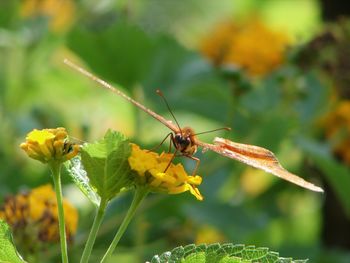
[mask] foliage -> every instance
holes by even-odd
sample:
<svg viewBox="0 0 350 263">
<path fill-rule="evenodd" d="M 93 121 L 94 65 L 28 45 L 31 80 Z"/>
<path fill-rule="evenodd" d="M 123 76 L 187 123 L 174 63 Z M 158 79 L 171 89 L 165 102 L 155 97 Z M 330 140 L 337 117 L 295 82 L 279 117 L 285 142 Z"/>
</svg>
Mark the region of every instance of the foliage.
<svg viewBox="0 0 350 263">
<path fill-rule="evenodd" d="M 306 263 L 308 260 L 293 260 L 290 258 L 282 258 L 275 252 L 271 252 L 266 248 L 257 248 L 253 246 L 235 245 L 227 243 L 222 245 L 218 244 L 204 245 L 188 245 L 184 247 L 178 247 L 169 252 L 165 252 L 159 256 L 157 255 L 152 258 L 151 263 L 181 262 L 191 263 L 192 262 L 199 262 L 235 263 L 243 262 L 250 263 L 258 262 L 291 263 Z"/>
<path fill-rule="evenodd" d="M 122 190 L 122 188 L 128 186 L 130 180 L 128 176 L 130 170 L 127 159 L 130 155 L 130 149 L 129 142 L 119 133 L 109 131 L 102 140 L 93 144 L 86 144 L 82 149 L 81 155 L 83 165 L 87 173 L 89 180 L 89 184 L 94 188 L 103 201 L 109 201 Z"/>
<path fill-rule="evenodd" d="M 0 220 L 0 248 L 1 246 L 0 253 L 0 261 L 3 262 L 19 263 L 23 263 L 25 262 L 18 253 L 14 245 L 11 231 L 9 226 L 2 220 Z"/>
<path fill-rule="evenodd" d="M 155 91 L 158 87 L 162 90 L 181 126 L 189 125 L 199 132 L 227 126 L 232 127 L 232 132 L 219 134 L 231 140 L 265 147 L 274 152 L 284 167 L 306 179 L 328 187 L 325 195 L 310 193 L 275 178 L 209 152 L 196 154 L 202 160 L 198 172 L 204 177 L 199 189 L 205 198 L 203 202 L 197 202 L 188 195 L 174 196 L 150 194 L 143 203 L 122 239 L 112 260 L 122 262 L 142 262 L 153 257 L 155 251 L 168 251 L 177 246 L 196 242 L 204 229 L 208 226 L 215 230 L 206 236 L 210 242 L 232 242 L 265 246 L 294 258 L 309 258 L 313 262 L 349 262 L 349 251 L 341 244 L 336 251 L 326 242 L 324 233 L 327 222 L 324 204 L 334 192 L 337 212 L 347 214 L 343 222 L 348 223 L 350 207 L 348 195 L 349 165 L 336 149 L 336 144 L 347 145 L 340 140 L 347 135 L 345 121 L 330 138 L 328 127 L 335 127 L 338 122 L 326 123 L 325 118 L 335 112 L 340 101 L 349 100 L 347 87 L 349 23 L 345 20 L 328 27 L 321 24 L 310 26 L 311 21 L 287 19 L 288 29 L 298 23 L 311 41 L 292 43 L 278 67 L 259 76 L 251 76 L 242 68 L 227 66 L 214 66 L 206 60 L 197 48 L 219 19 L 232 17 L 239 22 L 239 14 L 259 14 L 263 22 L 289 17 L 291 13 L 320 13 L 317 9 L 306 10 L 307 6 L 316 7 L 315 1 L 304 1 L 302 8 L 299 1 L 220 1 L 214 5 L 200 0 L 176 1 L 75 1 L 66 0 L 62 8 L 55 8 L 50 0 L 42 1 L 36 13 L 30 9 L 35 0 L 20 1 L 16 0 L 0 3 L 0 187 L 2 204 L 7 196 L 23 189 L 32 189 L 49 181 L 47 168 L 25 158 L 18 146 L 28 132 L 35 128 L 66 127 L 70 134 L 82 143 L 96 141 L 107 129 L 118 130 L 146 149 L 154 149 L 169 131 L 160 124 L 119 98 L 96 88 L 95 84 L 66 68 L 61 61 L 69 57 L 169 120 L 173 118 Z M 78 233 L 70 249 L 71 262 L 78 262 L 95 213 L 101 200 L 97 190 L 104 178 L 90 166 L 88 175 L 81 167 L 90 157 L 99 163 L 97 154 L 102 152 L 112 160 L 113 152 L 106 148 L 96 150 L 91 143 L 84 151 L 85 157 L 73 158 L 62 173 L 64 196 L 71 200 L 79 211 Z M 123 191 L 110 202 L 96 239 L 96 248 L 90 261 L 97 262 L 112 239 L 116 228 L 121 223 L 131 197 Z M 44 254 L 47 262 L 57 262 L 60 256 L 58 246 Z M 189 172 L 194 166 L 191 160 L 176 158 L 174 163 L 182 163 Z M 121 189 L 111 182 L 113 190 L 104 198 L 111 199 Z M 197 136 L 204 141 L 211 142 L 216 133 Z M 345 234 L 346 225 L 335 223 L 334 227 L 340 229 L 339 237 Z M 324 33 L 315 36 L 312 29 L 317 27 Z M 120 154 L 128 154 L 128 147 L 124 143 Z M 74 187 L 72 180 L 83 189 L 84 195 Z M 166 151 L 169 145 L 165 143 L 157 152 Z M 258 60 L 249 62 L 253 66 Z M 73 179 L 66 174 L 74 174 Z"/>
</svg>

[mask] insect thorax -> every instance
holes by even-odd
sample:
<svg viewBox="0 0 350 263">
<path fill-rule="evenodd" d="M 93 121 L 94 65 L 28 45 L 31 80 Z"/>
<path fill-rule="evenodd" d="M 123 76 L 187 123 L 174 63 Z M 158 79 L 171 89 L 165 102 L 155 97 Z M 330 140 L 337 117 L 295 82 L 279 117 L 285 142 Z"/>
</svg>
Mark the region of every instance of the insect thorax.
<svg viewBox="0 0 350 263">
<path fill-rule="evenodd" d="M 197 148 L 197 146 L 195 142 L 195 137 L 194 132 L 191 128 L 187 127 L 185 127 L 180 131 L 176 133 L 175 133 L 173 141 L 174 145 L 177 149 L 179 151 L 185 155 L 192 155 L 196 152 Z"/>
</svg>

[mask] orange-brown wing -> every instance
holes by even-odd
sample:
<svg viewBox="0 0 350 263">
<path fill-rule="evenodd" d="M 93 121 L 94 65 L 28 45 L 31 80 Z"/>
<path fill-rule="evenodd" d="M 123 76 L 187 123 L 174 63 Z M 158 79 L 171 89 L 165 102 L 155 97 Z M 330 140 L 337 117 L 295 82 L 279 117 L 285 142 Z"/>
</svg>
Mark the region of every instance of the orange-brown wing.
<svg viewBox="0 0 350 263">
<path fill-rule="evenodd" d="M 289 172 L 281 166 L 279 162 L 275 156 L 272 152 L 264 148 L 256 146 L 244 144 L 236 143 L 226 139 L 217 137 L 213 140 L 214 144 L 209 144 L 198 141 L 197 144 L 203 147 L 204 150 L 209 149 L 222 155 L 239 161 L 256 168 L 261 169 L 272 174 L 290 182 L 310 190 L 318 192 L 323 192 L 323 189 L 311 183 L 306 181 L 300 177 L 296 175 Z"/>
</svg>

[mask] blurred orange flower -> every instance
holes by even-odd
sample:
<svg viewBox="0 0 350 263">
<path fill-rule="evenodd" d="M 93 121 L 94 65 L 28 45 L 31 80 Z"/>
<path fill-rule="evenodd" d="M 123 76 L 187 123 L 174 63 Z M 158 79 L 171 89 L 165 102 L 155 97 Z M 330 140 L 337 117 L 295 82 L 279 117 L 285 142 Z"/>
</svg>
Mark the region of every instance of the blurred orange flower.
<svg viewBox="0 0 350 263">
<path fill-rule="evenodd" d="M 54 32 L 63 32 L 67 30 L 73 22 L 74 15 L 75 11 L 75 6 L 74 1 L 70 0 L 23 0 L 20 11 L 20 15 L 25 18 L 40 17 L 47 17 L 48 21 L 49 28 Z"/>
<path fill-rule="evenodd" d="M 283 32 L 274 31 L 258 19 L 253 19 L 246 23 L 236 23 L 229 21 L 219 24 L 213 30 L 202 42 L 200 48 L 201 52 L 212 61 L 214 65 L 232 65 L 245 70 L 252 75 L 263 75 L 270 72 L 283 63 L 285 51 L 287 46 L 290 41 L 287 35 Z"/>
<path fill-rule="evenodd" d="M 346 164 L 350 165 L 350 100 L 344 100 L 339 102 L 335 108 L 326 118 L 324 124 L 325 130 L 325 134 L 328 140 L 332 142 L 334 153 L 342 159 Z"/>
<path fill-rule="evenodd" d="M 28 246 L 35 245 L 37 247 L 37 243 L 54 242 L 59 242 L 58 216 L 56 196 L 50 184 L 35 188 L 27 193 L 23 193 L 12 196 L 6 198 L 5 202 L 0 210 L 0 218 L 6 221 L 12 228 L 14 232 L 15 239 L 22 244 L 28 242 Z M 63 200 L 63 206 L 65 214 L 65 221 L 66 225 L 67 239 L 71 240 L 75 234 L 77 229 L 78 215 L 77 211 L 67 200 Z"/>
</svg>

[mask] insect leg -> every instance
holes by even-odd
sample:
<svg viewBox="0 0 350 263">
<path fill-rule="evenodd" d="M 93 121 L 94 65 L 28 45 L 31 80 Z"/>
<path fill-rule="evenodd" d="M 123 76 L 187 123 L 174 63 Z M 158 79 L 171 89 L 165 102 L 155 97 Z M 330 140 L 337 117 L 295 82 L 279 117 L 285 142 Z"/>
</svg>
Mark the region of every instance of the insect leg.
<svg viewBox="0 0 350 263">
<path fill-rule="evenodd" d="M 192 176 L 195 176 L 200 163 L 200 159 L 191 155 L 190 155 L 183 154 L 178 156 L 181 156 L 186 157 L 195 161 L 196 161 L 196 164 L 194 169 L 192 173 Z"/>
<path fill-rule="evenodd" d="M 160 143 L 154 147 L 148 150 L 148 152 L 154 151 L 155 150 L 159 148 L 166 140 L 170 135 L 171 140 L 170 138 L 170 148 L 169 153 L 171 149 L 171 144 L 173 140 L 173 132 L 172 134 L 171 132 L 167 134 L 165 138 L 160 142 L 162 143 Z"/>
<path fill-rule="evenodd" d="M 174 144 L 175 149 L 176 147 L 176 146 L 173 133 L 170 133 L 170 135 L 169 148 L 168 153 L 170 153 L 172 149 L 170 148 L 172 148 L 172 144 Z M 175 156 L 175 153 L 174 154 Z"/>
<path fill-rule="evenodd" d="M 172 156 L 167 166 L 164 171 L 164 174 L 170 166 L 172 162 L 176 156 L 176 154 L 178 150 L 176 148 L 175 151 Z"/>
</svg>

